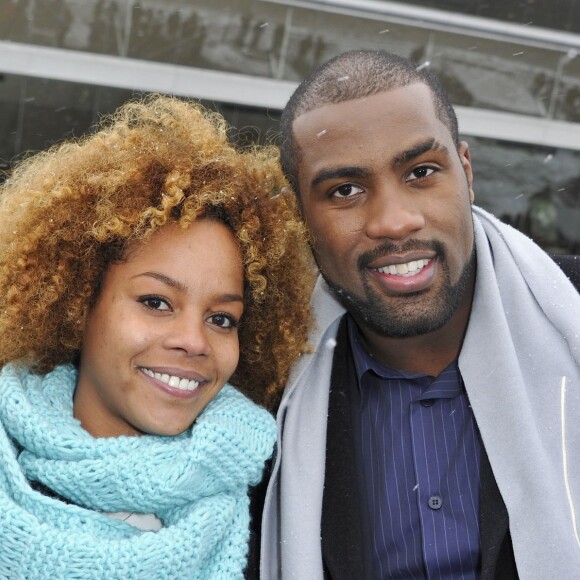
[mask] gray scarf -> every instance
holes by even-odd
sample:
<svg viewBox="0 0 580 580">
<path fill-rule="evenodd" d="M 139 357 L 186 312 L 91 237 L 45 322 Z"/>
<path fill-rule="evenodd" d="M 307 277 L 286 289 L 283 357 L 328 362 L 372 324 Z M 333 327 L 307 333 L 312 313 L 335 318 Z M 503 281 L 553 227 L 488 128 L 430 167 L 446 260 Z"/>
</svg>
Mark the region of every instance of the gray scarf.
<svg viewBox="0 0 580 580">
<path fill-rule="evenodd" d="M 520 579 L 577 578 L 580 572 L 580 298 L 574 287 L 552 260 L 528 238 L 477 207 L 472 208 L 478 260 L 475 293 L 469 324 L 459 360 L 460 370 L 501 495 L 507 507 L 516 562 Z M 312 298 L 317 324 L 310 341 L 316 353 L 303 357 L 293 371 L 278 413 L 279 440 L 277 457 L 266 499 L 262 535 L 262 578 L 323 580 L 320 529 L 324 474 L 328 394 L 336 332 L 344 310 L 331 295 L 325 283 L 320 279 Z"/>
</svg>

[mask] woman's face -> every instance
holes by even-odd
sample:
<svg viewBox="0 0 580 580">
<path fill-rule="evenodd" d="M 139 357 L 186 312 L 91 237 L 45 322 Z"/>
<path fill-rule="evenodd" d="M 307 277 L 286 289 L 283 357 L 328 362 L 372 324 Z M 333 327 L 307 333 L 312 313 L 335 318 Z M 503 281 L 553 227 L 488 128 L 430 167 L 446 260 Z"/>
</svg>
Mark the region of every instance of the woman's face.
<svg viewBox="0 0 580 580">
<path fill-rule="evenodd" d="M 243 266 L 239 247 L 231 231 L 221 222 L 206 219 L 197 221 L 184 230 L 174 223 L 155 232 L 150 241 L 130 247 L 124 262 L 110 266 L 105 275 L 99 296 L 85 318 L 78 382 L 74 400 L 74 414 L 88 432 L 97 437 L 144 434 L 175 435 L 185 431 L 225 384 L 236 368 L 239 357 L 237 325 L 243 311 Z"/>
</svg>

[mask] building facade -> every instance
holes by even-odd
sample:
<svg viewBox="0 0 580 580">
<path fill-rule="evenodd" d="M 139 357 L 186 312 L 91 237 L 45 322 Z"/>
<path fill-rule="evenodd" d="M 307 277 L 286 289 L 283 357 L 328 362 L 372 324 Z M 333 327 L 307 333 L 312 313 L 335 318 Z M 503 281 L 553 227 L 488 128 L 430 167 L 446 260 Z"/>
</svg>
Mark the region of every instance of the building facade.
<svg viewBox="0 0 580 580">
<path fill-rule="evenodd" d="M 235 137 L 242 142 L 275 141 L 280 111 L 299 80 L 320 63 L 345 50 L 361 48 L 384 49 L 409 57 L 422 67 L 430 67 L 444 83 L 457 109 L 462 137 L 470 142 L 474 159 L 476 203 L 528 234 L 549 251 L 559 253 L 580 253 L 580 6 L 576 0 L 425 0 L 401 3 L 374 0 L 83 0 L 0 0 L 0 164 L 7 168 L 27 153 L 89 130 L 100 117 L 140 93 L 159 92 L 194 98 L 221 110 L 235 129 Z"/>
</svg>

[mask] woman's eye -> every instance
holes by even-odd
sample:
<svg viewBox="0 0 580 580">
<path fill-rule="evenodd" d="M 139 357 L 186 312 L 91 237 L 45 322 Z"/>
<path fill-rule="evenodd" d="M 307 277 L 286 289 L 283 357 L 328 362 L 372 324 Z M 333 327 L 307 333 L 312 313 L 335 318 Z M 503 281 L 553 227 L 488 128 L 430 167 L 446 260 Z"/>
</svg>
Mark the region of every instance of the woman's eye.
<svg viewBox="0 0 580 580">
<path fill-rule="evenodd" d="M 218 313 L 209 317 L 209 322 L 217 327 L 226 329 L 235 328 L 238 326 L 238 322 L 235 318 L 228 314 L 222 313 Z"/>
<path fill-rule="evenodd" d="M 152 310 L 159 311 L 170 311 L 171 309 L 170 305 L 166 300 L 158 296 L 144 296 L 139 298 L 139 302 L 143 304 L 148 308 Z"/>
<path fill-rule="evenodd" d="M 345 184 L 338 187 L 332 191 L 332 196 L 337 197 L 343 197 L 343 198 L 352 196 L 359 193 L 363 192 L 363 189 L 361 187 L 351 184 Z"/>
<path fill-rule="evenodd" d="M 407 181 L 412 181 L 424 178 L 430 175 L 435 172 L 434 168 L 426 166 L 422 166 L 416 168 L 412 170 L 407 179 Z"/>
</svg>

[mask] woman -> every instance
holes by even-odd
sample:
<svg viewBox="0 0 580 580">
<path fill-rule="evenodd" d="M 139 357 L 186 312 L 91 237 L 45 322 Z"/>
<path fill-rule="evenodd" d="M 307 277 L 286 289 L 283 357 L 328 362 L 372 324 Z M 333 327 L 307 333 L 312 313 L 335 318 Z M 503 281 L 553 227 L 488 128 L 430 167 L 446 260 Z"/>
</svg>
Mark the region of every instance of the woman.
<svg viewBox="0 0 580 580">
<path fill-rule="evenodd" d="M 193 104 L 164 96 L 125 105 L 92 136 L 61 145 L 24 161 L 0 189 L 0 365 L 0 578 L 240 578 L 246 563 L 249 528 L 248 487 L 259 482 L 275 440 L 274 420 L 262 406 L 275 406 L 291 362 L 305 350 L 311 270 L 292 198 L 279 194 L 285 185 L 273 148 L 237 151 L 228 143 L 224 119 Z"/>
</svg>

